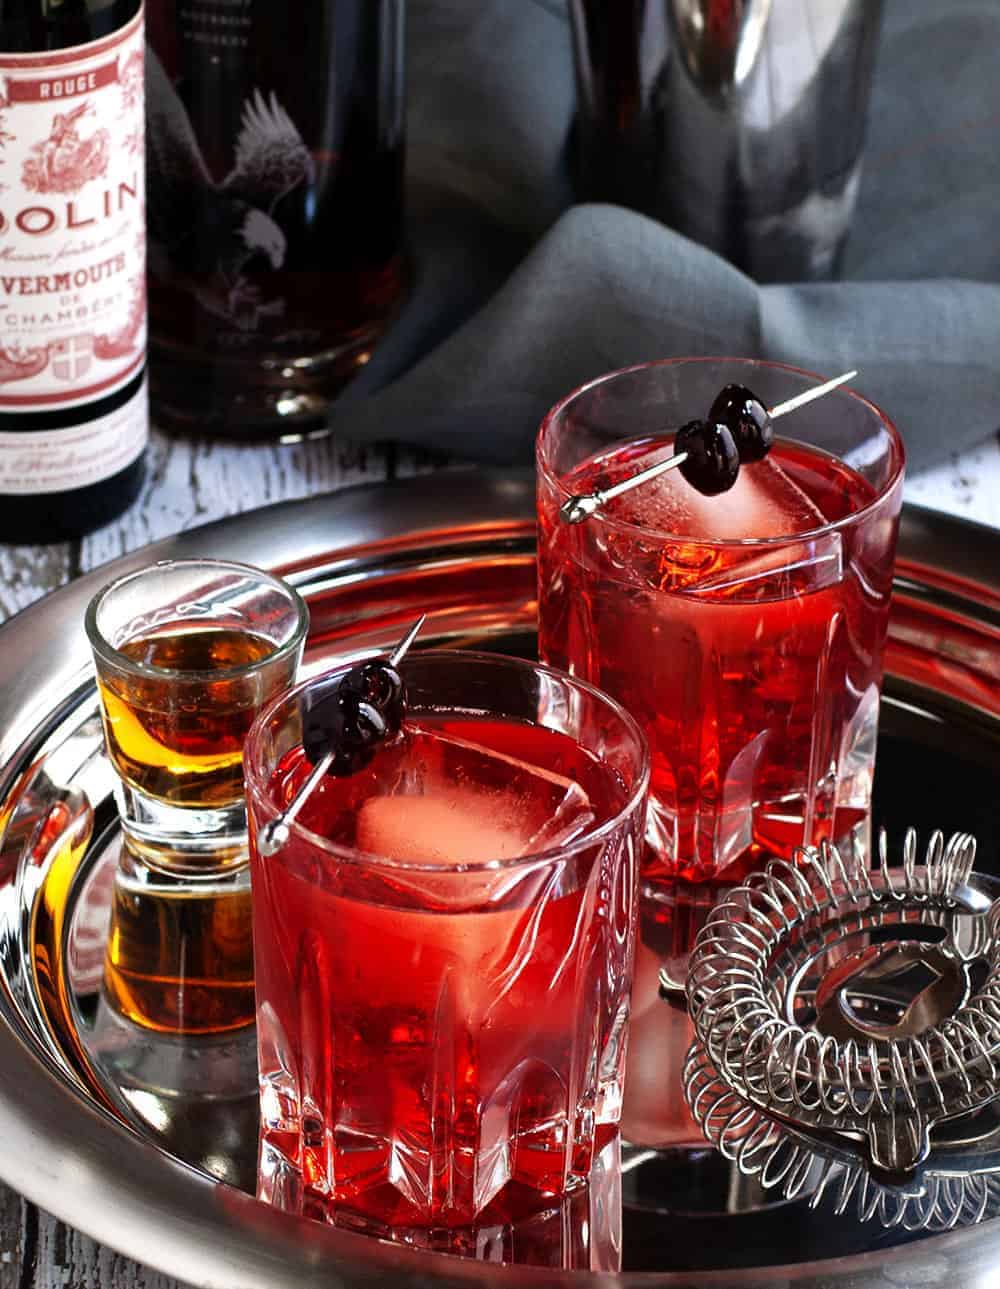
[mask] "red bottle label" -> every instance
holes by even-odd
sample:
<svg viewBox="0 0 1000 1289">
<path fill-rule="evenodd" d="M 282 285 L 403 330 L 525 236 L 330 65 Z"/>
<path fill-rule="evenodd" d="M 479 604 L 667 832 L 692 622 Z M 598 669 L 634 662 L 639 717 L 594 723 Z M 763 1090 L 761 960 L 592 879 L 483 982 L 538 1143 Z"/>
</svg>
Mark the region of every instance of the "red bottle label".
<svg viewBox="0 0 1000 1289">
<path fill-rule="evenodd" d="M 144 363 L 146 342 L 143 78 L 145 73 L 142 12 L 111 36 L 82 46 L 39 54 L 0 54 L 0 412 L 52 411 L 101 399 L 129 381 Z"/>
</svg>

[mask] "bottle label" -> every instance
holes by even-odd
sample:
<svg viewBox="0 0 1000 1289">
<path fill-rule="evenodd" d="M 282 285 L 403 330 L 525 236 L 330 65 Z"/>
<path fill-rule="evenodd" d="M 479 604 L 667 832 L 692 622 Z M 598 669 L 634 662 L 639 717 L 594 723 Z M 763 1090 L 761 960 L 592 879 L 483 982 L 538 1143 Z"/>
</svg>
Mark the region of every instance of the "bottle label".
<svg viewBox="0 0 1000 1289">
<path fill-rule="evenodd" d="M 141 9 L 133 20 L 108 37 L 78 47 L 37 54 L 0 54 L 0 412 L 49 411 L 83 405 L 108 395 L 132 379 L 145 360 L 146 328 L 143 81 L 144 77 L 143 18 Z"/>
<path fill-rule="evenodd" d="M 24 433 L 0 431 L 0 495 L 25 496 L 73 491 L 112 477 L 136 460 L 144 450 L 148 434 L 148 398 L 145 380 L 138 392 L 123 405 L 108 414 L 65 429 Z"/>
</svg>

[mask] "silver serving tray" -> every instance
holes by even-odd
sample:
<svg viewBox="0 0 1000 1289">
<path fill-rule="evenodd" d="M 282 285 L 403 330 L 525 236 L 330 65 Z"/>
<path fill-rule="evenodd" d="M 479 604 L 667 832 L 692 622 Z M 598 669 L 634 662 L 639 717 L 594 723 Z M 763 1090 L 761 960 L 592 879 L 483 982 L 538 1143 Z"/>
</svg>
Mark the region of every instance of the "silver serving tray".
<svg viewBox="0 0 1000 1289">
<path fill-rule="evenodd" d="M 154 1098 L 128 1098 L 113 1068 L 95 1056 L 86 1000 L 107 892 L 116 829 L 82 618 L 88 598 L 110 577 L 157 559 L 195 555 L 240 559 L 280 571 L 307 596 L 312 617 L 306 667 L 387 645 L 419 609 L 430 613 L 422 642 L 531 652 L 535 631 L 533 485 L 528 475 L 467 471 L 347 491 L 216 523 L 147 548 L 73 583 L 13 619 L 0 636 L 0 1177 L 53 1214 L 129 1257 L 205 1289 L 299 1289 L 312 1285 L 359 1285 L 386 1277 L 394 1284 L 630 1285 L 851 1286 L 895 1284 L 986 1286 L 1000 1253 L 1000 1220 L 900 1245 L 876 1230 L 831 1232 L 831 1218 L 804 1225 L 799 1261 L 710 1272 L 683 1270 L 686 1246 L 746 1237 L 705 1225 L 669 1201 L 626 1216 L 626 1265 L 650 1269 L 614 1277 L 487 1265 L 394 1247 L 275 1212 L 241 1189 L 252 1185 L 255 1122 L 252 1098 L 207 1106 L 166 1084 Z M 895 832 L 906 824 L 978 831 L 986 871 L 1000 869 L 1000 532 L 905 506 L 888 659 L 876 790 L 878 819 Z M 765 1208 L 749 1219 L 758 1245 L 792 1218 Z M 252 1061 L 252 1035 L 226 1049 L 231 1062 Z"/>
</svg>

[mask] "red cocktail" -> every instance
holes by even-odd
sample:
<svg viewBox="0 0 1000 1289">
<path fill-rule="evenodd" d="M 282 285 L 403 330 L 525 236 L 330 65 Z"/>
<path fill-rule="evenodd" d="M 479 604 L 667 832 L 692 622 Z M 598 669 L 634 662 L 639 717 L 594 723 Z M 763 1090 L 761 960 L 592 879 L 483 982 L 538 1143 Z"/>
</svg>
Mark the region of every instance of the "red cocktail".
<svg viewBox="0 0 1000 1289">
<path fill-rule="evenodd" d="M 613 694 L 641 722 L 651 746 L 650 857 L 643 870 L 651 891 L 668 878 L 737 880 L 767 855 L 790 856 L 796 847 L 846 835 L 869 811 L 882 666 L 903 468 L 902 446 L 893 427 L 870 403 L 842 389 L 791 414 L 766 459 L 742 466 L 735 487 L 717 496 L 703 496 L 674 471 L 620 496 L 578 527 L 560 522 L 558 508 L 569 495 L 602 489 L 671 453 L 674 428 L 706 413 L 721 387 L 731 381 L 753 388 L 769 407 L 817 383 L 812 376 L 769 364 L 683 359 L 614 373 L 576 392 L 550 412 L 538 437 L 541 656 Z"/>
<path fill-rule="evenodd" d="M 260 1194 L 285 1208 L 392 1236 L 427 1228 L 503 1227 L 544 1211 L 587 1182 L 595 1156 L 616 1133 L 634 943 L 636 873 L 648 772 L 642 736 L 630 718 L 602 694 L 547 669 L 509 659 L 460 654 L 423 654 L 402 665 L 409 701 L 401 734 L 352 775 L 324 778 L 298 815 L 286 844 L 269 859 L 260 855 L 256 835 L 296 794 L 312 768 L 302 745 L 301 707 L 343 672 L 308 683 L 273 704 L 253 728 L 246 753 L 251 832 L 262 1118 Z"/>
</svg>

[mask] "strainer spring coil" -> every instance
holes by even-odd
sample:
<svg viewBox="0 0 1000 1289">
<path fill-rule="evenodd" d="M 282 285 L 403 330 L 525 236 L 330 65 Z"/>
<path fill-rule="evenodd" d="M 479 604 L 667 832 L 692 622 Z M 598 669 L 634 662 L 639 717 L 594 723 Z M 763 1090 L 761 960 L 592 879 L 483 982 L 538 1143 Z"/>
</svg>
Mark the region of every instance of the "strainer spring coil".
<svg viewBox="0 0 1000 1289">
<path fill-rule="evenodd" d="M 705 1053 L 725 1085 L 764 1113 L 815 1128 L 864 1135 L 873 1166 L 891 1173 L 911 1171 L 928 1154 L 931 1123 L 977 1107 L 1000 1093 L 1000 903 L 981 916 L 969 917 L 963 898 L 975 857 L 975 840 L 958 832 L 945 844 L 941 832 L 932 836 L 922 865 L 918 865 L 916 835 L 911 829 L 905 837 L 901 868 L 890 868 L 884 833 L 879 839 L 877 868 L 870 867 L 863 847 L 855 837 L 846 857 L 831 843 L 800 852 L 794 862 L 774 861 L 714 907 L 697 939 L 688 974 L 688 1006 Z M 798 1024 L 792 1015 L 791 999 L 806 962 L 821 952 L 835 955 L 837 943 L 852 935 L 868 944 L 887 933 L 903 941 L 927 926 L 938 927 L 949 956 L 964 968 L 975 960 L 988 963 L 985 979 L 941 1023 L 901 1037 L 840 1037 Z"/>
</svg>

